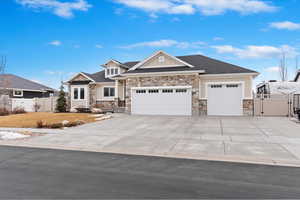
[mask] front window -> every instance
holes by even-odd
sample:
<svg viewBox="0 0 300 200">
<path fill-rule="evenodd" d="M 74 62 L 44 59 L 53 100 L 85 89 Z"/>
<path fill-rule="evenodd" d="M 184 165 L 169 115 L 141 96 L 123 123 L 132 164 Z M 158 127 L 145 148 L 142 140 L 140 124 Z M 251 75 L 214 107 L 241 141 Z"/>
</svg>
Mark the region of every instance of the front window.
<svg viewBox="0 0 300 200">
<path fill-rule="evenodd" d="M 78 88 L 74 88 L 74 99 L 78 99 Z"/>
<path fill-rule="evenodd" d="M 85 89 L 84 88 L 80 88 L 80 99 L 85 99 Z"/>
<path fill-rule="evenodd" d="M 109 87 L 105 87 L 104 90 L 104 97 L 114 97 L 115 95 L 115 88 Z"/>
<path fill-rule="evenodd" d="M 107 69 L 107 75 L 110 75 L 110 69 Z"/>
<path fill-rule="evenodd" d="M 118 68 L 115 68 L 115 74 L 118 74 Z"/>
<path fill-rule="evenodd" d="M 14 90 L 13 96 L 15 96 L 22 97 L 23 95 L 23 91 L 21 90 Z"/>
<path fill-rule="evenodd" d="M 85 88 L 74 88 L 73 93 L 73 99 L 76 100 L 80 100 L 78 99 L 83 100 L 85 99 Z"/>
<path fill-rule="evenodd" d="M 111 70 L 110 74 L 113 75 L 114 75 L 114 69 L 112 68 L 113 69 L 109 69 Z"/>
</svg>

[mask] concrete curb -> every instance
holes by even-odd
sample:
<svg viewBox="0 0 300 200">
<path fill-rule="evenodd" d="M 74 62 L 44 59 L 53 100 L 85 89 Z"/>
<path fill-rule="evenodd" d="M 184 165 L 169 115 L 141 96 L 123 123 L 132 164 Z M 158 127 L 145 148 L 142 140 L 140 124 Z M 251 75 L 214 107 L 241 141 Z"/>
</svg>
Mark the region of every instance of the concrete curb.
<svg viewBox="0 0 300 200">
<path fill-rule="evenodd" d="M 51 134 L 58 134 L 65 130 L 63 129 L 45 129 L 29 128 L 5 128 L 1 127 L 0 130 L 1 131 L 18 132 L 30 132 L 34 133 Z"/>
<path fill-rule="evenodd" d="M 265 159 L 247 158 L 243 157 L 227 156 L 193 156 L 186 154 L 163 154 L 155 153 L 155 154 L 143 152 L 137 153 L 138 152 L 124 151 L 123 151 L 100 150 L 86 147 L 81 148 L 75 147 L 69 147 L 56 145 L 56 146 L 47 145 L 47 146 L 38 145 L 34 145 L 30 144 L 31 145 L 21 144 L 11 144 L 8 142 L 0 142 L 0 146 L 5 146 L 26 147 L 30 148 L 51 149 L 67 150 L 74 151 L 82 151 L 89 152 L 108 153 L 116 154 L 131 155 L 144 156 L 159 157 L 167 158 L 190 159 L 197 160 L 214 161 L 227 162 L 236 163 L 253 164 L 273 166 L 294 167 L 300 167 L 300 159 L 299 161 L 293 160 L 281 160 Z"/>
</svg>

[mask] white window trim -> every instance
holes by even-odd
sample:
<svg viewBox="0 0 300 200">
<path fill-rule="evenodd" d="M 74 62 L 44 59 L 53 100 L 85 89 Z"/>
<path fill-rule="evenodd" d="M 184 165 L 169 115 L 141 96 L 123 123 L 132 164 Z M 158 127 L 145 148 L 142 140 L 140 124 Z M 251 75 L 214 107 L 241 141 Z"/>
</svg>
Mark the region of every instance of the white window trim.
<svg viewBox="0 0 300 200">
<path fill-rule="evenodd" d="M 72 87 L 72 95 L 71 93 L 72 97 L 72 100 L 75 101 L 82 101 L 87 100 L 87 88 L 86 87 L 82 87 L 78 86 L 79 87 Z M 78 99 L 75 99 L 74 96 L 74 90 L 77 89 L 78 89 Z M 84 89 L 84 95 L 85 93 L 84 98 L 85 99 L 82 99 L 80 98 L 81 94 L 81 88 Z"/>
<path fill-rule="evenodd" d="M 113 77 L 113 76 L 120 75 L 121 74 L 121 70 L 120 67 L 107 67 L 105 70 L 105 74 L 106 78 Z M 117 68 L 118 73 L 115 73 L 115 72 Z M 107 73 L 109 70 L 109 74 Z"/>
<path fill-rule="evenodd" d="M 16 97 L 23 97 L 23 90 L 13 90 L 13 96 Z M 18 92 L 21 91 L 21 95 L 18 95 L 14 93 L 18 91 Z"/>
<path fill-rule="evenodd" d="M 113 97 L 113 100 L 116 96 L 116 88 L 113 86 L 104 86 L 103 89 L 103 96 L 102 94 L 104 100 L 105 99 L 112 99 Z M 105 96 L 104 93 L 105 88 L 114 88 L 115 92 L 114 91 L 115 95 L 113 96 Z"/>
</svg>

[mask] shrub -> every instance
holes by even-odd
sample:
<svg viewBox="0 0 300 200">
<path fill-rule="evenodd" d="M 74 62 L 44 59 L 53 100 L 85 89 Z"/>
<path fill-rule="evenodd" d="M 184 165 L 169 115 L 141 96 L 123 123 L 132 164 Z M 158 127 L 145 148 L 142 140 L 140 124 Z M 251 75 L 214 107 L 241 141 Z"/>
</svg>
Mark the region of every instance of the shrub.
<svg viewBox="0 0 300 200">
<path fill-rule="evenodd" d="M 70 122 L 66 124 L 65 123 L 65 127 L 74 127 L 78 125 L 76 121 L 74 122 Z"/>
<path fill-rule="evenodd" d="M 40 121 L 37 121 L 37 128 L 44 128 L 45 125 L 44 124 L 42 120 L 38 120 Z"/>
<path fill-rule="evenodd" d="M 58 129 L 63 128 L 63 127 L 62 123 L 54 123 L 50 124 L 43 124 L 43 128 L 54 129 Z"/>
<path fill-rule="evenodd" d="M 60 88 L 59 96 L 57 100 L 56 109 L 57 112 L 66 112 L 67 110 L 67 101 L 65 96 L 67 95 L 65 94 L 63 84 L 62 84 Z"/>
<path fill-rule="evenodd" d="M 47 128 L 56 129 L 58 129 L 63 128 L 63 124 L 61 123 L 55 123 L 48 125 Z"/>
<path fill-rule="evenodd" d="M 0 108 L 0 116 L 6 116 L 10 114 L 10 113 L 7 109 L 3 107 L 4 108 Z"/>
<path fill-rule="evenodd" d="M 13 109 L 12 114 L 22 114 L 27 113 L 23 107 L 17 107 Z"/>
</svg>

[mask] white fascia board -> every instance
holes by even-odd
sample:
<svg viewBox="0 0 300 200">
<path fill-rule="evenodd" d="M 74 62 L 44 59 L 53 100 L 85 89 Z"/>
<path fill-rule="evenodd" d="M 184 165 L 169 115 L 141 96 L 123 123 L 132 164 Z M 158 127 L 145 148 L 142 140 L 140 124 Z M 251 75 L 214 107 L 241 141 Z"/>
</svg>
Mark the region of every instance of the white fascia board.
<svg viewBox="0 0 300 200">
<path fill-rule="evenodd" d="M 81 73 L 78 73 L 68 80 L 67 82 L 69 82 L 76 77 L 76 76 L 81 75 L 90 80 L 93 82 L 96 82 L 94 80 L 84 74 L 85 73 L 79 72 Z"/>
<path fill-rule="evenodd" d="M 159 51 L 158 51 L 149 57 L 142 61 L 138 63 L 129 69 L 129 71 L 130 71 L 134 70 L 138 68 L 145 63 L 154 57 L 161 53 L 162 53 L 166 55 L 179 62 L 183 63 L 183 64 L 192 68 L 194 67 L 194 66 L 180 59 L 165 52 L 161 50 Z"/>
<path fill-rule="evenodd" d="M 127 69 L 129 68 L 118 61 L 113 59 L 112 59 L 110 60 L 104 64 L 102 65 L 101 66 L 105 68 L 107 68 L 107 66 L 106 66 L 109 62 L 113 62 L 118 65 L 120 66 L 118 67 L 121 67 L 125 69 Z"/>
<path fill-rule="evenodd" d="M 179 71 L 159 72 L 155 72 L 139 73 L 129 73 L 121 75 L 123 74 L 120 75 L 126 77 L 139 76 L 143 76 L 160 75 L 166 76 L 169 75 L 180 75 L 201 73 L 205 73 L 205 71 L 203 70 L 194 70 L 196 71 L 192 70 L 194 71 Z"/>
<path fill-rule="evenodd" d="M 27 89 L 13 88 L 8 88 L 0 87 L 0 89 L 14 90 L 25 91 L 40 92 L 56 91 L 54 89 L 52 90 L 39 90 Z"/>
<path fill-rule="evenodd" d="M 210 77 L 225 76 L 257 76 L 260 74 L 258 73 L 228 73 L 226 74 L 203 74 L 199 76 L 202 77 Z"/>
<path fill-rule="evenodd" d="M 131 90 L 136 90 L 151 89 L 190 89 L 193 87 L 191 86 L 153 86 L 153 87 L 151 86 L 149 87 L 132 87 Z"/>
</svg>

